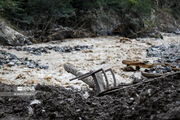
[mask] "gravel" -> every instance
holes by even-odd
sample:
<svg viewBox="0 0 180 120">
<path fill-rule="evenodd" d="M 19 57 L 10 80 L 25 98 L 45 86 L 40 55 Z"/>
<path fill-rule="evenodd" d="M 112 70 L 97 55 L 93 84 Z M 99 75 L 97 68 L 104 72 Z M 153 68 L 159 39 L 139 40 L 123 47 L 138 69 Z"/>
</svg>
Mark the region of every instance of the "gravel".
<svg viewBox="0 0 180 120">
<path fill-rule="evenodd" d="M 3 47 L 6 48 L 10 50 L 11 49 L 13 49 L 19 51 L 25 51 L 35 55 L 41 55 L 43 53 L 47 54 L 51 50 L 61 53 L 63 52 L 68 53 L 74 51 L 80 51 L 86 49 L 92 49 L 92 46 L 88 46 L 84 45 L 82 46 L 78 45 L 73 47 L 67 46 L 62 46 L 64 47 L 58 46 L 52 46 L 40 47 L 36 48 L 34 47 L 30 47 L 14 46 L 7 46 Z"/>
<path fill-rule="evenodd" d="M 4 66 L 5 65 L 9 66 L 7 67 L 17 66 L 24 65 L 28 67 L 29 68 L 37 68 L 44 69 L 48 69 L 48 66 L 46 66 L 42 65 L 37 62 L 33 60 L 31 60 L 27 58 L 19 58 L 15 55 L 2 50 L 0 50 L 0 68 Z"/>
<path fill-rule="evenodd" d="M 180 68 L 180 44 L 176 45 L 174 44 L 170 44 L 166 46 L 164 45 L 157 46 L 153 46 L 147 49 L 147 57 L 158 57 L 158 60 L 154 61 L 154 63 L 168 63 L 178 68 Z M 149 72 L 153 72 L 153 71 L 157 73 L 163 73 L 170 72 L 173 70 L 168 66 L 156 66 L 149 70 Z"/>
</svg>

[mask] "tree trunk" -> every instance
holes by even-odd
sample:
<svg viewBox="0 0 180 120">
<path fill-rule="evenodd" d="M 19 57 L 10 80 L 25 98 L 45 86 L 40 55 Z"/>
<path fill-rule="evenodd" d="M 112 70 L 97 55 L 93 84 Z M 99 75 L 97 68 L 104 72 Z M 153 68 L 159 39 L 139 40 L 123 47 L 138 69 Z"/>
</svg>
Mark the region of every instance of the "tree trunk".
<svg viewBox="0 0 180 120">
<path fill-rule="evenodd" d="M 76 69 L 74 65 L 70 64 L 64 64 L 64 68 L 67 72 L 72 74 L 76 76 L 79 76 L 85 74 Z M 86 79 L 82 79 L 83 82 L 89 85 L 89 87 L 94 88 L 95 88 L 95 84 L 93 80 L 94 79 L 88 78 L 84 78 Z"/>
<path fill-rule="evenodd" d="M 96 73 L 94 77 L 93 75 L 94 78 L 90 78 L 90 77 L 82 79 L 81 80 L 85 83 L 89 85 L 89 87 L 93 88 L 97 93 L 99 93 L 105 90 L 105 86 L 103 78 L 102 73 L 98 72 L 100 73 Z M 76 69 L 74 65 L 70 64 L 64 64 L 64 68 L 67 72 L 72 74 L 76 76 L 80 76 L 84 74 L 85 73 L 83 73 Z M 95 82 L 96 80 L 96 84 Z"/>
</svg>

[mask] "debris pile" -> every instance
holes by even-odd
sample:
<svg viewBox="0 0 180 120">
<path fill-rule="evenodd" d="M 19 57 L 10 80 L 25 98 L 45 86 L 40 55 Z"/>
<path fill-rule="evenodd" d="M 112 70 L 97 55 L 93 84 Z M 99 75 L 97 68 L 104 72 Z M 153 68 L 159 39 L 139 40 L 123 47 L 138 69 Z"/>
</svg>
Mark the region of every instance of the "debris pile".
<svg viewBox="0 0 180 120">
<path fill-rule="evenodd" d="M 148 62 L 150 61 L 131 60 L 123 60 L 122 63 L 128 66 L 126 66 L 126 67 L 122 69 L 125 71 L 132 72 L 139 71 L 140 70 L 142 74 L 144 77 L 151 78 L 159 77 L 166 73 L 175 72 L 180 71 L 180 44 L 176 45 L 174 44 L 169 44 L 167 45 L 163 44 L 158 46 L 154 45 L 147 49 L 147 57 L 151 58 L 154 57 L 158 59 L 156 60 L 154 60 L 153 63 Z M 144 68 L 145 69 L 141 70 L 139 69 Z"/>
<path fill-rule="evenodd" d="M 8 47 L 0 48 L 0 66 L 7 65 L 7 67 L 0 69 L 1 74 L 0 78 L 1 82 L 15 85 L 8 85 L 0 83 L 0 92 L 10 92 L 17 91 L 17 85 L 35 85 L 35 95 L 31 96 L 0 96 L 0 119 L 68 119 L 93 120 L 91 119 L 104 120 L 120 119 L 127 120 L 135 120 L 144 119 L 159 120 L 180 119 L 179 113 L 180 109 L 180 71 L 170 75 L 168 72 L 179 71 L 179 46 L 177 45 L 165 48 L 161 47 L 150 47 L 150 45 L 156 45 L 156 42 L 170 43 L 169 42 L 160 40 L 152 42 L 150 41 L 140 41 L 116 37 L 101 38 L 92 39 L 92 38 L 72 40 L 60 43 L 60 44 L 66 47 L 55 46 L 49 43 L 42 45 L 37 45 L 22 47 Z M 92 88 L 88 81 L 82 78 L 84 73 L 89 76 L 90 75 L 94 76 L 91 71 L 87 73 L 86 72 L 90 70 L 96 70 L 101 67 L 106 73 L 107 68 L 111 68 L 118 81 L 114 88 L 104 89 L 109 83 L 106 82 L 105 86 L 98 83 L 102 91 L 96 96 L 95 90 L 90 92 L 89 86 Z M 76 70 L 71 66 L 72 73 L 66 65 L 66 69 L 64 71 L 63 64 L 71 63 L 83 71 Z M 139 76 L 137 81 L 130 82 L 133 78 L 130 77 L 135 73 L 139 73 L 135 77 Z M 146 49 L 149 48 L 148 55 L 151 57 L 158 57 L 159 60 L 156 59 L 146 58 Z M 36 61 L 41 60 L 40 62 L 49 66 L 49 69 L 45 70 L 48 66 L 44 66 L 44 69 L 37 69 L 43 67 Z M 139 78 L 141 70 L 143 75 L 154 79 Z M 126 71 L 134 71 L 132 72 L 126 72 L 122 71 L 123 64 L 127 65 Z M 70 81 L 69 79 L 74 77 L 73 75 L 77 76 L 79 80 Z M 112 83 L 113 74 L 110 78 L 107 73 L 108 79 Z M 90 49 L 92 45 L 96 49 L 88 50 L 83 49 Z M 150 63 L 149 60 L 157 60 Z M 161 71 L 160 72 L 153 68 L 157 68 Z M 107 76 L 103 75 L 103 80 Z M 60 86 L 64 86 L 66 88 L 58 87 Z M 175 39 L 177 44 L 178 39 Z M 68 47 L 73 45 L 75 47 Z M 23 67 L 18 65 L 25 65 Z M 31 68 L 38 68 L 36 69 L 29 69 Z M 73 74 L 65 72 L 68 71 Z M 82 50 L 82 52 L 76 52 Z"/>
<path fill-rule="evenodd" d="M 147 49 L 147 57 L 158 57 L 159 59 L 153 62 L 156 64 L 160 63 L 160 64 L 154 67 L 149 70 L 145 70 L 148 72 L 153 73 L 151 72 L 158 73 L 165 73 L 169 72 L 178 71 L 180 70 L 179 67 L 180 69 L 180 44 L 178 45 L 171 44 L 167 46 L 163 45 L 157 46 L 153 46 Z M 160 65 L 161 64 L 163 65 Z"/>
<path fill-rule="evenodd" d="M 60 119 L 64 120 L 69 119 L 83 119 L 90 120 L 94 119 L 113 120 L 117 119 L 128 120 L 137 120 L 141 119 L 143 120 L 147 119 L 156 120 L 161 120 L 180 119 L 179 112 L 180 114 L 180 80 L 180 73 L 176 73 L 176 74 L 159 78 L 153 79 L 149 82 L 145 82 L 141 84 L 117 91 L 114 93 L 100 97 L 92 96 L 86 99 L 82 96 L 81 92 L 76 92 L 71 90 L 67 90 L 61 87 L 46 86 L 36 85 L 36 92 L 35 96 L 27 97 L 28 96 L 6 97 L 0 97 L 0 119 L 12 119 L 10 118 L 19 119 Z M 5 92 L 12 91 L 15 86 L 9 85 L 0 84 L 0 88 L 1 92 Z M 35 103 L 31 105 L 32 101 L 39 101 Z M 141 81 L 146 81 L 145 79 Z"/>
</svg>

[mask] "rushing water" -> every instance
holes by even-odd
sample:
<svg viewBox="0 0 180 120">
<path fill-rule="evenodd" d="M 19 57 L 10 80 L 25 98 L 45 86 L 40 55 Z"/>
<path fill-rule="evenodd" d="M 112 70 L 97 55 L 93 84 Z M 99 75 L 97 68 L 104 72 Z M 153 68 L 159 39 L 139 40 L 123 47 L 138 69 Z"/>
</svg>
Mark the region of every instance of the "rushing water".
<svg viewBox="0 0 180 120">
<path fill-rule="evenodd" d="M 25 51 L 9 50 L 5 48 L 0 48 L 0 50 L 4 50 L 9 53 L 13 54 L 20 58 L 27 58 L 38 62 L 49 67 L 48 69 L 42 69 L 36 68 L 32 69 L 25 66 L 17 66 L 9 67 L 5 65 L 4 67 L 0 69 L 0 81 L 4 83 L 21 85 L 43 84 L 59 86 L 63 86 L 67 88 L 73 87 L 80 89 L 88 89 L 87 85 L 81 81 L 76 80 L 71 82 L 68 80 L 74 77 L 74 76 L 66 72 L 63 67 L 63 64 L 68 63 L 74 64 L 77 68 L 83 72 L 87 72 L 91 70 L 95 70 L 99 68 L 112 68 L 119 83 L 128 83 L 133 81 L 132 77 L 140 78 L 142 73 L 138 72 L 125 72 L 121 69 L 126 66 L 122 64 L 122 60 L 146 60 L 151 61 L 158 59 L 154 57 L 150 58 L 146 58 L 146 49 L 153 45 L 157 45 L 180 44 L 180 36 L 167 34 L 163 34 L 164 39 L 144 38 L 133 39 L 127 40 L 122 41 L 122 38 L 117 36 L 113 37 L 108 36 L 108 37 L 87 38 L 75 39 L 68 39 L 63 42 L 58 42 L 37 44 L 28 46 L 29 47 L 36 47 L 59 46 L 70 46 L 72 47 L 77 45 L 81 45 L 81 46 L 85 45 L 92 46 L 92 49 L 85 49 L 81 51 L 73 51 L 69 53 L 60 53 L 52 50 L 48 53 L 43 53 L 40 55 L 34 55 L 29 53 Z"/>
</svg>

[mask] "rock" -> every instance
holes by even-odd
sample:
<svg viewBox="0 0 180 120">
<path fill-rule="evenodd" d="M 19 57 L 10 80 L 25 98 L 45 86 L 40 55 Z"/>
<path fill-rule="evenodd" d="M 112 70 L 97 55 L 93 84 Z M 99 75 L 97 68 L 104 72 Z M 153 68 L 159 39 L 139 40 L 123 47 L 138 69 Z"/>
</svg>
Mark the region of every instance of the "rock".
<svg viewBox="0 0 180 120">
<path fill-rule="evenodd" d="M 40 69 L 48 69 L 50 67 L 48 66 L 39 66 Z"/>
<path fill-rule="evenodd" d="M 4 112 L 0 112 L 0 118 L 4 118 L 5 117 Z"/>
<path fill-rule="evenodd" d="M 34 99 L 36 100 L 31 101 L 30 105 L 41 104 L 41 101 Z"/>
<path fill-rule="evenodd" d="M 22 65 L 24 65 L 30 68 L 37 68 L 44 69 L 48 69 L 48 66 L 44 66 L 39 64 L 39 63 L 32 60 L 30 60 L 27 58 L 19 58 L 13 54 L 9 53 L 5 52 L 7 51 L 2 51 L 1 49 L 0 53 L 0 57 L 1 55 L 2 57 L 0 60 L 0 68 L 4 65 L 6 64 L 10 67 L 17 65 L 17 66 Z"/>
<path fill-rule="evenodd" d="M 73 47 L 67 46 L 62 46 L 64 47 L 58 46 L 53 46 L 55 47 L 49 46 L 36 48 L 34 47 L 28 47 L 12 46 L 7 46 L 3 48 L 10 49 L 14 49 L 18 51 L 26 51 L 32 54 L 37 55 L 41 55 L 43 53 L 47 54 L 48 52 L 49 54 L 49 50 L 53 50 L 60 53 L 63 52 L 67 53 L 70 52 L 75 51 L 79 51 L 87 49 L 92 49 L 92 46 L 83 45 L 83 46 L 78 45 Z"/>
<path fill-rule="evenodd" d="M 0 22 L 0 45 L 9 45 L 14 46 L 21 45 L 19 46 L 27 44 L 31 44 L 31 41 L 27 38 L 29 37 L 27 37 L 22 34 L 18 32 L 12 28 L 8 26 L 3 22 Z"/>
<path fill-rule="evenodd" d="M 34 112 L 33 113 L 33 108 L 29 106 L 27 107 L 28 109 L 28 113 L 31 117 L 32 116 Z"/>
<path fill-rule="evenodd" d="M 178 71 L 180 67 L 180 58 L 179 60 L 180 56 L 180 44 L 176 45 L 172 44 L 170 44 L 167 46 L 162 45 L 158 46 L 151 46 L 151 47 L 147 49 L 147 57 L 156 57 L 160 58 L 156 61 L 153 62 L 156 64 L 158 64 L 159 63 L 163 65 L 157 66 L 156 66 L 150 69 L 148 72 L 163 73 L 175 71 Z"/>
<path fill-rule="evenodd" d="M 180 29 L 179 29 L 174 32 L 174 33 L 178 35 L 180 35 Z"/>
<path fill-rule="evenodd" d="M 164 32 L 168 33 L 172 33 L 177 30 L 178 27 L 179 29 L 178 19 L 174 19 L 176 18 L 171 14 L 167 13 L 169 12 L 163 12 L 158 10 L 154 13 L 152 13 L 156 16 L 152 19 L 156 20 L 154 21 L 155 23 L 153 24 L 155 24 L 158 30 Z"/>
<path fill-rule="evenodd" d="M 11 61 L 11 62 L 8 63 L 9 68 L 10 67 L 15 65 L 15 63 Z"/>
<path fill-rule="evenodd" d="M 148 37 L 149 37 L 161 39 L 163 39 L 163 37 L 161 33 L 157 31 L 154 32 L 150 33 L 149 32 Z"/>
<path fill-rule="evenodd" d="M 74 32 L 73 36 L 76 38 L 90 37 L 94 37 L 97 36 L 93 34 L 88 32 L 87 30 L 83 29 L 76 29 L 78 30 L 74 30 Z"/>
<path fill-rule="evenodd" d="M 57 40 L 61 40 L 67 38 L 73 38 L 74 37 L 73 33 L 74 35 L 74 30 L 68 27 L 65 27 L 59 26 L 59 28 L 54 29 L 50 30 L 49 34 L 50 32 L 50 34 L 47 39 L 49 40 L 47 41 Z"/>
<path fill-rule="evenodd" d="M 1 96 L 0 98 L 0 103 L 4 103 L 5 102 L 3 98 Z"/>
<path fill-rule="evenodd" d="M 137 70 L 132 66 L 127 66 L 121 69 L 124 71 L 133 72 Z"/>
</svg>

